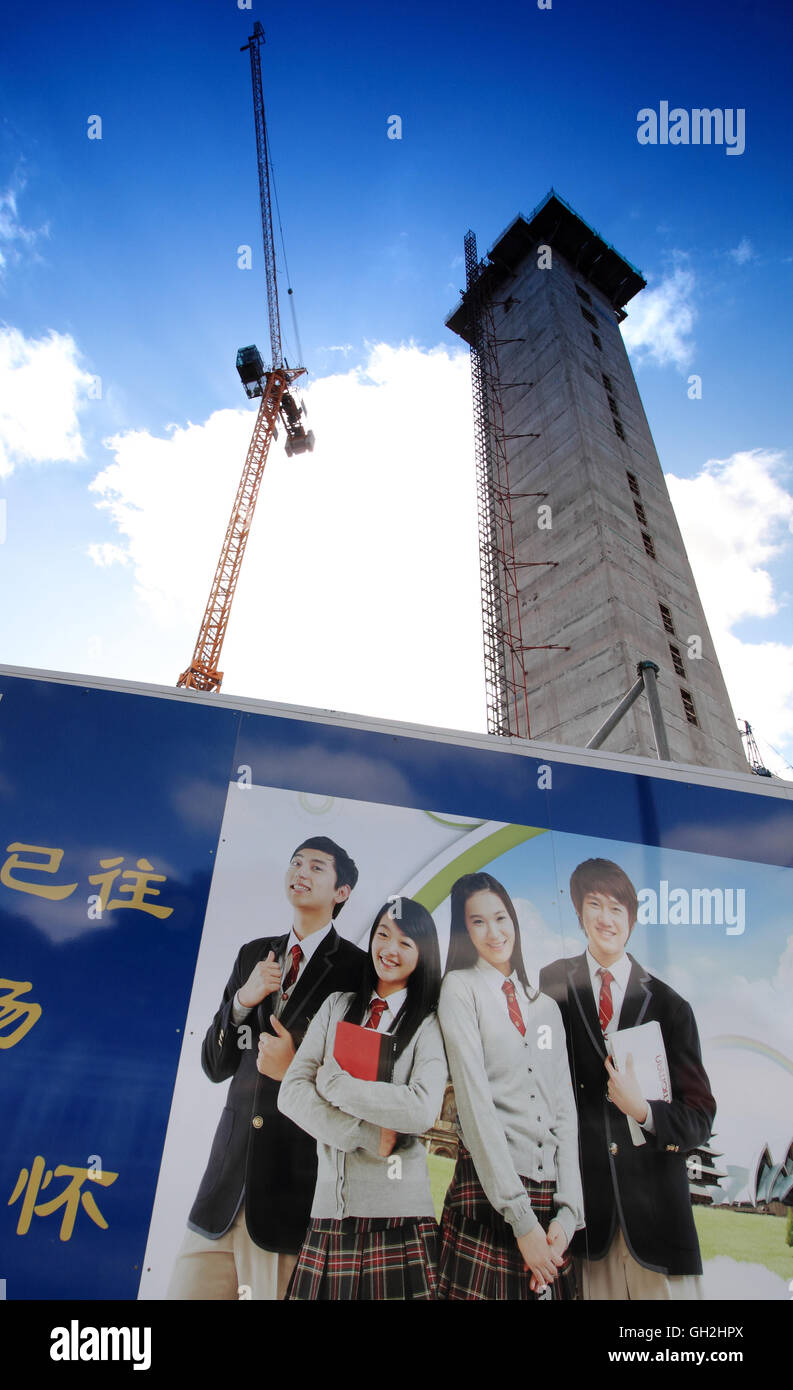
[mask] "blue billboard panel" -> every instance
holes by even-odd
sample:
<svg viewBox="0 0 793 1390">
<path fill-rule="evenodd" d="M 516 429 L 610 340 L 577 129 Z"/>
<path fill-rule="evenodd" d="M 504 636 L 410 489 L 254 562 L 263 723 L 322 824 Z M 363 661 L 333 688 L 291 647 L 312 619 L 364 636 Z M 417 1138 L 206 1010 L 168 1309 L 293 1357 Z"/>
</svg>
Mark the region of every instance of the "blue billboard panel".
<svg viewBox="0 0 793 1390">
<path fill-rule="evenodd" d="M 296 847 L 318 837 L 343 848 L 358 870 L 334 920 L 336 988 L 346 990 L 381 905 L 410 897 L 432 914 L 444 962 L 454 930 L 451 890 L 472 875 L 490 875 L 514 912 L 530 1003 L 539 988 L 558 1004 L 573 1090 L 597 1092 L 591 1111 L 576 1094 L 586 1213 L 573 1249 L 595 1268 L 616 1209 L 641 1268 L 665 1267 L 681 1278 L 701 1265 L 704 1285 L 682 1296 L 786 1298 L 783 1214 L 792 1202 L 793 1027 L 788 1006 L 793 967 L 789 923 L 793 865 L 793 807 L 788 788 L 601 757 L 316 715 L 0 674 L 0 914 L 0 1086 L 5 1141 L 0 1159 L 0 1273 L 9 1299 L 207 1297 L 179 1283 L 180 1253 L 238 1219 L 268 1249 L 282 1248 L 267 1232 L 267 1205 L 274 1158 L 259 1145 L 271 1122 L 246 1100 L 244 1074 L 257 1098 L 257 1014 L 228 1041 L 230 997 L 271 953 L 256 945 L 287 940 L 300 911 L 289 870 Z M 662 1038 L 668 1092 L 639 1099 L 605 1065 L 631 1027 L 633 1072 L 646 1038 Z M 450 1183 L 459 1134 L 476 1150 L 449 1092 L 431 1135 L 429 1162 L 437 1202 Z M 608 1005 L 586 972 L 591 951 L 616 961 Z M 225 1297 L 262 1297 L 241 1280 Z M 596 915 L 597 899 L 611 899 L 612 916 Z M 323 1002 L 317 993 L 294 1040 Z"/>
<path fill-rule="evenodd" d="M 160 1157 L 234 746 L 237 716 L 230 711 L 62 684 L 2 678 L 0 709 L 2 838 L 1 842 L 0 1071 L 4 1140 L 0 1154 L 0 1190 L 3 1194 L 2 1263 L 7 1298 L 135 1298 Z"/>
</svg>

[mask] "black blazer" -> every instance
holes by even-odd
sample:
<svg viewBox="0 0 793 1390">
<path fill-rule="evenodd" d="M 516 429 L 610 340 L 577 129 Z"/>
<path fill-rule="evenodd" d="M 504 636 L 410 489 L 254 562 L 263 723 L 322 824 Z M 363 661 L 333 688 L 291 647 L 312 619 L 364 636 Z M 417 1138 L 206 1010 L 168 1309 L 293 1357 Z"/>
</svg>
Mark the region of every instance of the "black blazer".
<svg viewBox="0 0 793 1390">
<path fill-rule="evenodd" d="M 650 1101 L 655 1129 L 644 1145 L 634 1146 L 626 1117 L 607 1098 L 606 1053 L 585 955 L 556 961 L 540 970 L 540 989 L 557 1000 L 564 1020 L 579 1121 L 579 1136 L 586 1228 L 574 1237 L 573 1252 L 593 1260 L 606 1256 L 619 1221 L 631 1255 L 643 1266 L 666 1275 L 701 1274 L 702 1266 L 693 1218 L 685 1155 L 708 1140 L 717 1108 L 702 1063 L 695 1018 L 688 1003 L 666 984 L 651 975 L 630 956 L 632 966 L 620 1015 L 620 1030 L 655 1020 L 660 1024 L 670 1070 L 672 1102 Z"/>
<path fill-rule="evenodd" d="M 188 1220 L 188 1227 L 214 1239 L 224 1234 L 234 1221 L 244 1189 L 247 1228 L 253 1241 L 264 1249 L 281 1253 L 297 1253 L 309 1224 L 317 1170 L 316 1141 L 278 1111 L 277 1100 L 280 1083 L 258 1073 L 256 1065 L 259 1032 L 274 1032 L 268 1025 L 275 996 L 270 996 L 248 1015 L 252 1045 L 248 1048 L 237 1045 L 246 1038 L 231 1021 L 232 1001 L 257 962 L 265 960 L 270 949 L 278 959 L 285 951 L 288 935 L 252 941 L 241 947 L 219 1008 L 204 1040 L 201 1061 L 206 1075 L 215 1082 L 232 1080 L 212 1145 L 208 1164 Z M 333 928 L 311 957 L 280 1018 L 298 1047 L 314 1013 L 332 992 L 358 990 L 366 953 L 339 936 Z"/>
</svg>

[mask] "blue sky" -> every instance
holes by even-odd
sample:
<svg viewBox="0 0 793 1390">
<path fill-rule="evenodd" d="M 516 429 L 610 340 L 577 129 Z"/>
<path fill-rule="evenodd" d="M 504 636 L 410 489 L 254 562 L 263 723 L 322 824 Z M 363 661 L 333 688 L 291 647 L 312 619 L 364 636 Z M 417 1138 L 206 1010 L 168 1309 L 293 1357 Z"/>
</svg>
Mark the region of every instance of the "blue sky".
<svg viewBox="0 0 793 1390">
<path fill-rule="evenodd" d="M 519 210 L 528 213 L 552 186 L 649 279 L 625 326 L 635 372 L 737 710 L 793 762 L 793 675 L 788 297 L 793 273 L 788 139 L 791 18 L 782 4 L 600 4 L 555 0 L 549 10 L 508 2 L 491 15 L 470 3 L 304 5 L 297 11 L 223 2 L 60 7 L 48 1 L 6 18 L 0 74 L 4 95 L 0 168 L 0 391 L 0 485 L 8 527 L 0 564 L 15 597 L 1 617 L 3 661 L 171 683 L 189 660 L 253 419 L 233 369 L 237 346 L 267 339 L 248 59 L 240 50 L 257 18 L 266 28 L 263 73 L 277 184 L 318 448 L 307 461 L 272 454 L 224 653 L 227 691 L 464 727 L 482 727 L 468 369 L 443 321 L 463 281 L 462 234 L 472 225 L 482 253 Z M 745 109 L 746 148 L 639 145 L 636 112 L 660 104 Z M 315 621 L 318 564 L 330 605 L 366 643 L 339 646 L 339 620 Z M 282 275 L 283 328 L 290 361 L 297 356 Z M 237 246 L 253 246 L 253 270 L 238 269 Z M 687 398 L 689 374 L 702 376 L 702 400 Z M 389 115 L 402 117 L 402 140 L 387 139 Z M 87 139 L 89 116 L 102 116 L 102 140 Z M 89 377 L 100 376 L 102 399 L 92 399 Z"/>
</svg>

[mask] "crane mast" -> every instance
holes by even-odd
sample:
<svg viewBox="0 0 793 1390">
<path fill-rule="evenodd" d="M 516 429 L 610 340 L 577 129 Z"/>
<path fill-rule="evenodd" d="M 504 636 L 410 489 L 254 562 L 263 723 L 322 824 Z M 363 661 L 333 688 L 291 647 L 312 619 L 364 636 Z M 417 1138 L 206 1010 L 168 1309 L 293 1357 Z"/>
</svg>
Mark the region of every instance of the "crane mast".
<svg viewBox="0 0 793 1390">
<path fill-rule="evenodd" d="M 262 398 L 191 663 L 179 677 L 177 686 L 211 692 L 219 692 L 224 674 L 218 668 L 225 634 L 270 445 L 277 432 L 276 426 L 279 418 L 286 433 L 285 451 L 288 456 L 313 450 L 314 436 L 302 423 L 304 409 L 290 392 L 294 381 L 306 372 L 304 367 L 291 367 L 283 360 L 278 298 L 270 178 L 270 164 L 261 73 L 260 45 L 264 42 L 264 30 L 257 20 L 248 42 L 240 51 L 250 51 L 251 70 L 271 352 L 271 364 L 267 369 L 255 344 L 238 350 L 237 369 L 248 398 Z"/>
</svg>

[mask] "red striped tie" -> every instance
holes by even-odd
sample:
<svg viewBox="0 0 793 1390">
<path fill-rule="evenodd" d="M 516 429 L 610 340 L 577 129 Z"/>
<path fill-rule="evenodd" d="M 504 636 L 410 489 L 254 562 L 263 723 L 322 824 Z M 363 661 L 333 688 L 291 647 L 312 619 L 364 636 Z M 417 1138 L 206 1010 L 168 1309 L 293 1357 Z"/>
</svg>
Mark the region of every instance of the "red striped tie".
<svg viewBox="0 0 793 1390">
<path fill-rule="evenodd" d="M 525 1036 L 525 1025 L 517 1001 L 515 986 L 510 980 L 505 980 L 502 987 L 507 999 L 509 1017 L 522 1036 Z"/>
<path fill-rule="evenodd" d="M 604 1035 L 613 1017 L 614 1009 L 610 986 L 614 977 L 610 971 L 601 968 L 596 972 L 601 978 L 601 986 L 599 998 L 599 1018 L 601 1029 Z"/>
<path fill-rule="evenodd" d="M 301 947 L 296 944 L 291 949 L 291 961 L 288 972 L 282 981 L 282 999 L 286 999 L 288 992 L 292 987 L 297 979 L 300 962 L 303 955 Z"/>
<path fill-rule="evenodd" d="M 365 1026 L 367 1029 L 379 1030 L 380 1021 L 387 1006 L 387 1001 L 378 997 L 372 1002 L 370 1016 Z"/>
</svg>

